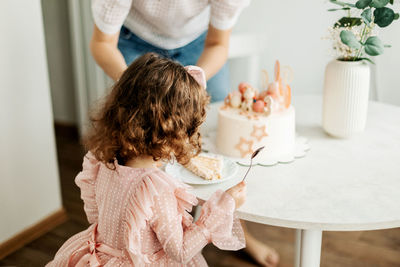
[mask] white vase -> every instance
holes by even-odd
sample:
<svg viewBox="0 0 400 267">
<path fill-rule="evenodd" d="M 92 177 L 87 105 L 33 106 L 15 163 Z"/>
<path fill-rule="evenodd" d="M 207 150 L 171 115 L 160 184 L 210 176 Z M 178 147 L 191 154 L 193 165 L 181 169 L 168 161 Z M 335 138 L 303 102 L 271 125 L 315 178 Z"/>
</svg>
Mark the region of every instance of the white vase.
<svg viewBox="0 0 400 267">
<path fill-rule="evenodd" d="M 346 61 L 334 60 L 327 64 L 325 73 L 323 103 L 323 129 L 329 134 L 336 137 L 347 138 L 353 135 L 364 131 L 366 122 L 369 95 L 370 81 L 370 69 L 368 64 L 363 61 Z"/>
</svg>

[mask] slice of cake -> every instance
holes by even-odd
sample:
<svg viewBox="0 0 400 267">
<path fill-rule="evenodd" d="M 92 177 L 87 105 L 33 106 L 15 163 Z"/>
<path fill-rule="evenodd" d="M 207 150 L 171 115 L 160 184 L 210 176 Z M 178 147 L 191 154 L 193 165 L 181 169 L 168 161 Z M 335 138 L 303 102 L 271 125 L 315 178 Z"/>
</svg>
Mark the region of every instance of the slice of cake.
<svg viewBox="0 0 400 267">
<path fill-rule="evenodd" d="M 223 163 L 223 156 L 205 154 L 201 154 L 191 159 L 189 163 L 185 165 L 185 168 L 192 172 L 198 176 L 206 180 L 213 180 L 220 179 L 222 175 Z"/>
</svg>

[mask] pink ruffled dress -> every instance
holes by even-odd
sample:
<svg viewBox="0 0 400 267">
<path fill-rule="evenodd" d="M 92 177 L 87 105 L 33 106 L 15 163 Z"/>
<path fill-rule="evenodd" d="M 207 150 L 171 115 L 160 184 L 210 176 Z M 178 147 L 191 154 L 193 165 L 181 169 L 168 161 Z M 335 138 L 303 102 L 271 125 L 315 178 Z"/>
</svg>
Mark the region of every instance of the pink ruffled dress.
<svg viewBox="0 0 400 267">
<path fill-rule="evenodd" d="M 53 261 L 49 262 L 46 266 L 114 266 L 208 266 L 201 253 L 202 248 L 210 242 L 222 250 L 237 250 L 243 248 L 245 244 L 243 232 L 239 220 L 234 216 L 235 204 L 233 198 L 228 194 L 222 191 L 217 191 L 204 203 L 200 217 L 195 223 L 188 212 L 198 203 L 195 196 L 186 191 L 189 187 L 156 168 L 133 168 L 119 165 L 115 162 L 116 170 L 110 170 L 102 163 L 96 160 L 90 152 L 84 158 L 83 169 L 77 176 L 75 181 L 81 190 L 81 197 L 84 201 L 84 208 L 91 227 L 71 237 L 58 251 Z"/>
</svg>

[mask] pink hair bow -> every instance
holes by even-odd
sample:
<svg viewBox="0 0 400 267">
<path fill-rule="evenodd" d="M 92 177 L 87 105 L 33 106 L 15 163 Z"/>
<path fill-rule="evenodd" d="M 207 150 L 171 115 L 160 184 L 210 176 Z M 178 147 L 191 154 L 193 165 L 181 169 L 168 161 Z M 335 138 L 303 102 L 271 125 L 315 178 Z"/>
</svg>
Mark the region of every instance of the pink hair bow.
<svg viewBox="0 0 400 267">
<path fill-rule="evenodd" d="M 203 69 L 197 66 L 191 65 L 189 65 L 184 67 L 189 74 L 205 89 L 206 89 L 206 77 L 204 72 Z"/>
</svg>

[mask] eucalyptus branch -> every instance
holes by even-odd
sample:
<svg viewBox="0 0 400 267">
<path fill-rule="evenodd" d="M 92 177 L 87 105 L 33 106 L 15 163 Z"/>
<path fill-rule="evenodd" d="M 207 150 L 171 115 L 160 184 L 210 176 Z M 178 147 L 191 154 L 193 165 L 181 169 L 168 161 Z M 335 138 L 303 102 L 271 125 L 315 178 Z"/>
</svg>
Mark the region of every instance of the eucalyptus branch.
<svg viewBox="0 0 400 267">
<path fill-rule="evenodd" d="M 358 0 L 355 4 L 341 1 L 339 0 L 330 0 L 331 3 L 341 6 L 341 8 L 330 9 L 329 11 L 346 11 L 346 15 L 339 19 L 333 26 L 331 30 L 332 39 L 334 43 L 333 48 L 340 53 L 339 58 L 346 61 L 369 60 L 366 56 L 378 56 L 384 52 L 385 45 L 379 38 L 373 34 L 374 27 L 384 28 L 390 25 L 394 20 L 399 20 L 400 16 L 398 12 L 397 14 L 392 8 L 386 5 L 394 3 L 390 0 Z M 352 12 L 352 10 L 362 11 L 359 16 L 355 15 L 359 12 Z"/>
</svg>

